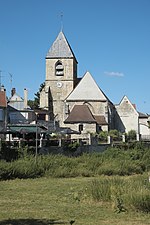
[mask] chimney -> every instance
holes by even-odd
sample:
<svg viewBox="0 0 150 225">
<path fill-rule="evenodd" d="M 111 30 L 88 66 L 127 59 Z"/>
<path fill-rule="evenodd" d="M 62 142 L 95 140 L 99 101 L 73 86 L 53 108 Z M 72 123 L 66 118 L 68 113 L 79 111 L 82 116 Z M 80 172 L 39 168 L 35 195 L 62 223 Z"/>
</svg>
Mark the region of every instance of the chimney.
<svg viewBox="0 0 150 225">
<path fill-rule="evenodd" d="M 2 85 L 0 89 L 0 91 L 6 91 L 6 88 L 5 90 L 4 85 Z"/>
<path fill-rule="evenodd" d="M 24 108 L 27 109 L 28 105 L 27 106 L 28 93 L 26 88 L 24 88 Z"/>
<path fill-rule="evenodd" d="M 14 88 L 12 88 L 11 93 L 11 97 L 16 93 L 16 89 Z"/>
</svg>

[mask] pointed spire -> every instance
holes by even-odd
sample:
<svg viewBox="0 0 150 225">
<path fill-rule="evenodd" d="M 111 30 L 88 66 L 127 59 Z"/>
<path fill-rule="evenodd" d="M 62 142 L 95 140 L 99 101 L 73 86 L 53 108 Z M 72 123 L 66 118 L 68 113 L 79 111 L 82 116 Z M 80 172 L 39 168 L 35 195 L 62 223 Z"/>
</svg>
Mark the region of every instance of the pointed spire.
<svg viewBox="0 0 150 225">
<path fill-rule="evenodd" d="M 53 43 L 46 56 L 46 58 L 75 58 L 76 61 L 76 59 L 72 50 L 63 32 L 61 30 L 57 37 L 55 41 Z"/>
</svg>

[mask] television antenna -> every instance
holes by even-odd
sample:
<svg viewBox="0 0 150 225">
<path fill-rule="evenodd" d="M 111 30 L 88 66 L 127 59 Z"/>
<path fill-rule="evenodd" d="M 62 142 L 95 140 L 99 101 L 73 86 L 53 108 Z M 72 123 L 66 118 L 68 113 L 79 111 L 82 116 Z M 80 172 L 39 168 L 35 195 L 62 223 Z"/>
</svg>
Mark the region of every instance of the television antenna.
<svg viewBox="0 0 150 225">
<path fill-rule="evenodd" d="M 2 83 L 2 77 L 4 77 L 2 74 L 2 70 L 0 70 L 0 91 L 2 86 L 2 85 L 1 81 Z"/>
<path fill-rule="evenodd" d="M 10 78 L 11 90 L 12 88 L 12 79 L 13 75 L 10 73 L 9 72 Z"/>
</svg>

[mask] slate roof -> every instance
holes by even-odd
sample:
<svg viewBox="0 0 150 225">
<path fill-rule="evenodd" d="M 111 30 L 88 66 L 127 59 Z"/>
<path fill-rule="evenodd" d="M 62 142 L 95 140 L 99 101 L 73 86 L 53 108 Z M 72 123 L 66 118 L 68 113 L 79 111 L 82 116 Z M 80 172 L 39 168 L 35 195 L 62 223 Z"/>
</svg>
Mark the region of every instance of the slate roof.
<svg viewBox="0 0 150 225">
<path fill-rule="evenodd" d="M 6 95 L 5 91 L 0 91 L 0 107 L 7 107 L 7 102 Z"/>
<path fill-rule="evenodd" d="M 76 62 L 77 61 L 73 52 L 63 32 L 61 30 L 60 32 L 50 48 L 46 56 L 46 58 L 75 58 Z"/>
<path fill-rule="evenodd" d="M 78 84 L 75 88 L 70 94 L 67 98 L 67 99 L 65 100 L 70 101 L 74 100 L 73 101 L 77 100 L 84 101 L 88 100 L 99 101 L 107 101 L 108 99 L 102 91 L 98 86 L 92 76 L 89 72 L 86 72 L 86 73 Z"/>
<path fill-rule="evenodd" d="M 75 105 L 70 113 L 68 117 L 64 122 L 65 123 L 96 123 L 96 121 L 87 105 Z"/>
</svg>

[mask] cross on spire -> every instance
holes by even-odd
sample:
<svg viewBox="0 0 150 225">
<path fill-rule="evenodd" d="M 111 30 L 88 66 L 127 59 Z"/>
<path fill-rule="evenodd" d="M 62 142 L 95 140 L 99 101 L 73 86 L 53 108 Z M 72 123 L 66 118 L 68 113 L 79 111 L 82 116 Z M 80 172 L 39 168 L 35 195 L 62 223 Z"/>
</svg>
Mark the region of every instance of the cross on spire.
<svg viewBox="0 0 150 225">
<path fill-rule="evenodd" d="M 61 32 L 63 29 L 63 13 L 62 11 L 60 15 L 61 23 Z"/>
</svg>

